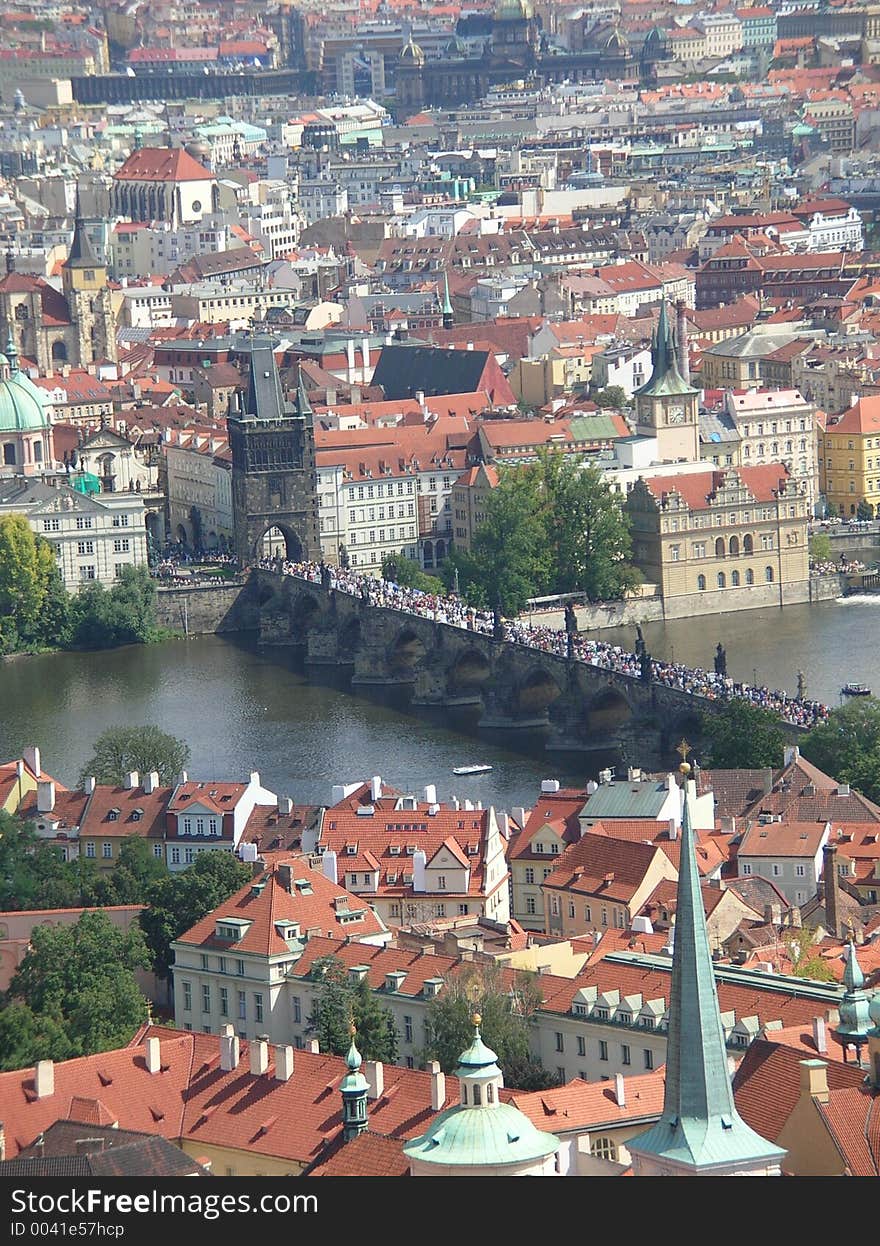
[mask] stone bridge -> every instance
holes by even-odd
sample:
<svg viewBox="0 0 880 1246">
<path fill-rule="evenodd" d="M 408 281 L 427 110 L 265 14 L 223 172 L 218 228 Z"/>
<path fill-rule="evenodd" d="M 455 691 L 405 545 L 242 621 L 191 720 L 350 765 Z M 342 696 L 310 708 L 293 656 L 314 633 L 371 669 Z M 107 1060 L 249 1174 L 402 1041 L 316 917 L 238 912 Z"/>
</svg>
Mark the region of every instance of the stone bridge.
<svg viewBox="0 0 880 1246">
<path fill-rule="evenodd" d="M 547 750 L 615 752 L 625 761 L 644 766 L 671 764 L 675 748 L 683 736 L 696 745 L 700 737 L 700 714 L 718 704 L 678 690 L 486 635 L 388 608 L 372 606 L 358 598 L 299 579 L 260 569 L 253 572 L 249 592 L 259 609 L 261 644 L 301 646 L 307 667 L 335 667 L 348 673 L 352 690 L 371 688 L 404 689 L 412 706 L 436 708 L 470 707 L 482 729 L 500 732 L 529 731 L 543 733 Z"/>
</svg>

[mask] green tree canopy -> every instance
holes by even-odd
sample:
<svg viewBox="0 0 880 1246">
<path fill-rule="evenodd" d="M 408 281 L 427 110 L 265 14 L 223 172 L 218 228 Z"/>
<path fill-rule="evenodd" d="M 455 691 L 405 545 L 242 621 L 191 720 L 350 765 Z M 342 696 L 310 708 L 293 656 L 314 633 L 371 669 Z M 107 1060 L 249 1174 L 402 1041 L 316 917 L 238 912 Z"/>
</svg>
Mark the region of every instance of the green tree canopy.
<svg viewBox="0 0 880 1246">
<path fill-rule="evenodd" d="M 88 777 L 93 776 L 97 783 L 121 786 L 127 773 L 135 771 L 142 775 L 158 771 L 160 785 L 172 785 L 188 763 L 190 756 L 189 746 L 183 741 L 161 730 L 155 724 L 137 727 L 118 725 L 106 729 L 95 742 L 93 755 L 80 772 L 79 784 L 83 785 Z"/>
<path fill-rule="evenodd" d="M 309 1031 L 317 1037 L 322 1051 L 345 1056 L 351 1043 L 351 1025 L 355 1026 L 357 1047 L 364 1058 L 394 1063 L 398 1055 L 397 1032 L 393 1014 L 379 1003 L 366 980 L 352 985 L 345 965 L 336 957 L 326 956 L 315 961 L 312 973 L 321 983 L 314 995 L 312 1011 L 309 1018 Z"/>
<path fill-rule="evenodd" d="M 830 536 L 827 532 L 821 531 L 816 533 L 810 538 L 809 545 L 809 552 L 811 560 L 815 562 L 824 562 L 833 560 L 833 550 Z"/>
<path fill-rule="evenodd" d="M 122 569 L 118 580 L 108 591 L 99 582 L 82 587 L 72 602 L 70 626 L 73 645 L 93 650 L 126 644 L 148 643 L 157 637 L 155 610 L 156 591 L 155 583 L 146 568 L 127 566 Z"/>
<path fill-rule="evenodd" d="M 0 1070 L 6 1071 L 24 1068 L 44 1059 L 63 1061 L 78 1054 L 67 1035 L 64 1025 L 52 1016 L 35 1012 L 24 1003 L 17 1001 L 9 1004 L 0 1010 Z"/>
<path fill-rule="evenodd" d="M 74 926 L 35 926 L 28 951 L 13 977 L 8 994 L 25 1005 L 38 1018 L 48 1017 L 62 1028 L 75 1054 L 80 1055 L 111 1049 L 128 1042 L 136 1028 L 146 1019 L 146 1003 L 135 978 L 135 970 L 149 966 L 149 958 L 141 931 L 135 925 L 126 934 L 113 925 L 103 912 L 86 912 Z"/>
<path fill-rule="evenodd" d="M 57 848 L 39 839 L 33 822 L 24 822 L 4 811 L 0 811 L 0 910 L 82 907 L 99 901 L 97 868 L 94 862 L 79 858 L 73 862 L 64 862 Z"/>
<path fill-rule="evenodd" d="M 193 864 L 179 874 L 165 874 L 148 888 L 146 899 L 148 906 L 141 914 L 140 920 L 156 973 L 168 977 L 173 958 L 171 943 L 251 879 L 250 867 L 236 859 L 232 854 L 221 851 L 200 853 Z"/>
<path fill-rule="evenodd" d="M 462 972 L 446 977 L 442 991 L 428 1005 L 425 1023 L 426 1040 L 423 1054 L 424 1060 L 437 1059 L 445 1073 L 454 1072 L 460 1056 L 472 1043 L 474 1031 L 474 1015 L 479 1014 L 481 1032 L 485 1043 L 496 1053 L 507 1086 L 520 1089 L 540 1089 L 557 1084 L 557 1077 L 544 1069 L 530 1051 L 530 1034 L 532 1019 L 543 1000 L 537 978 L 534 974 L 516 973 L 512 987 L 507 985 L 503 971 L 496 965 L 474 964 Z"/>
<path fill-rule="evenodd" d="M 813 728 L 800 742 L 800 752 L 818 768 L 841 782 L 848 783 L 873 801 L 880 800 L 880 700 L 874 697 L 859 697 L 830 712 L 827 721 Z"/>
<path fill-rule="evenodd" d="M 599 408 L 612 408 L 620 410 L 627 406 L 628 402 L 625 390 L 620 386 L 615 385 L 606 387 L 594 394 L 594 400 Z"/>
<path fill-rule="evenodd" d="M 719 769 L 779 767 L 783 765 L 785 737 L 777 715 L 740 697 L 734 697 L 714 713 L 706 712 L 702 719 L 702 727 L 708 755 L 704 754 L 702 765 Z"/>
<path fill-rule="evenodd" d="M 417 563 L 402 552 L 398 554 L 388 554 L 382 559 L 381 570 L 382 577 L 389 581 L 427 593 L 436 594 L 443 592 L 443 581 L 424 572 Z"/>
<path fill-rule="evenodd" d="M 55 555 L 51 545 L 43 539 L 35 536 L 25 515 L 7 514 L 0 517 L 0 652 L 10 652 L 34 642 L 42 643 L 41 613 L 50 594 L 50 587 L 58 578 Z"/>
</svg>

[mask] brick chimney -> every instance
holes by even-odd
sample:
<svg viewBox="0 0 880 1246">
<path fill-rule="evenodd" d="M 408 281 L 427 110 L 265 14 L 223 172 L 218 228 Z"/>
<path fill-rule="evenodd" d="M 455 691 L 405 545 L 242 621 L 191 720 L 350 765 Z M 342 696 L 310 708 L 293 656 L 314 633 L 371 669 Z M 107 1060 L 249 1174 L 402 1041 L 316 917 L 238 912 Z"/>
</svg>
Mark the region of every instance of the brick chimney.
<svg viewBox="0 0 880 1246">
<path fill-rule="evenodd" d="M 267 1073 L 269 1062 L 269 1045 L 265 1037 L 259 1037 L 252 1040 L 249 1047 L 250 1055 L 250 1071 L 252 1075 L 259 1076 Z"/>
<path fill-rule="evenodd" d="M 51 813 L 54 809 L 56 794 L 55 784 L 53 780 L 44 780 L 40 779 L 37 784 L 37 811 L 41 813 Z"/>
<path fill-rule="evenodd" d="M 161 1066 L 161 1048 L 160 1039 L 155 1036 L 148 1036 L 145 1041 L 145 1059 L 147 1071 L 152 1075 L 160 1072 Z"/>
<path fill-rule="evenodd" d="M 289 1081 L 294 1071 L 294 1047 L 289 1044 L 276 1045 L 275 1052 L 275 1079 L 284 1082 Z"/>
<path fill-rule="evenodd" d="M 54 1093 L 54 1064 L 52 1060 L 41 1060 L 36 1063 L 34 1080 L 37 1099 L 50 1098 Z"/>
<path fill-rule="evenodd" d="M 825 926 L 829 933 L 838 937 L 840 933 L 839 902 L 839 881 L 837 869 L 837 846 L 833 843 L 828 843 L 823 847 L 824 867 L 824 902 L 826 917 Z"/>
<path fill-rule="evenodd" d="M 220 1066 L 222 1071 L 230 1071 L 237 1068 L 239 1062 L 240 1048 L 239 1038 L 235 1033 L 232 1024 L 226 1024 L 221 1028 L 220 1037 Z"/>
</svg>

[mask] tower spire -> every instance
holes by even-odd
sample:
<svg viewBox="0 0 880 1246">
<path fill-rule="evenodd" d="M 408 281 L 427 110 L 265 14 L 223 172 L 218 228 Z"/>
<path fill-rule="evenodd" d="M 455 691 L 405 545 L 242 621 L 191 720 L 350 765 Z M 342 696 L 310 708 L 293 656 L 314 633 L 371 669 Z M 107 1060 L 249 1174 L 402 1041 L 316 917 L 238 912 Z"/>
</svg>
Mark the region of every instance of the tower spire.
<svg viewBox="0 0 880 1246">
<path fill-rule="evenodd" d="M 91 241 L 86 230 L 82 214 L 79 186 L 76 190 L 74 233 L 67 259 L 64 264 L 63 268 L 83 268 L 93 270 L 104 267 L 95 252 Z"/>
<path fill-rule="evenodd" d="M 633 1157 L 636 1175 L 695 1175 L 699 1173 L 777 1175 L 785 1152 L 758 1135 L 740 1118 L 735 1106 L 696 859 L 689 775 L 692 767 L 685 761 L 680 767 L 684 782 L 681 845 L 674 946 L 670 990 L 664 1106 L 658 1123 L 626 1144 Z"/>
<path fill-rule="evenodd" d="M 356 1030 L 353 1022 L 350 1027 L 351 1043 L 346 1059 L 348 1071 L 342 1080 L 340 1087 L 343 1103 L 343 1140 L 348 1141 L 366 1131 L 368 1127 L 367 1112 L 367 1102 L 368 1084 L 361 1070 L 362 1058 L 355 1044 Z"/>
<path fill-rule="evenodd" d="M 838 1005 L 839 1023 L 831 1032 L 833 1037 L 842 1047 L 844 1062 L 846 1062 L 848 1049 L 854 1046 L 857 1064 L 861 1059 L 861 1052 L 872 1026 L 871 1009 L 871 994 L 864 989 L 865 979 L 857 958 L 856 950 L 851 931 L 847 949 L 847 959 L 843 977 L 845 992 Z"/>
<path fill-rule="evenodd" d="M 303 377 L 302 364 L 300 363 L 298 367 L 298 372 L 296 402 L 296 414 L 304 419 L 305 423 L 309 425 L 313 424 L 313 411 L 304 384 Z"/>
<path fill-rule="evenodd" d="M 449 329 L 453 327 L 454 319 L 454 314 L 449 293 L 448 278 L 448 274 L 444 269 L 444 296 L 442 308 L 443 329 Z"/>
</svg>

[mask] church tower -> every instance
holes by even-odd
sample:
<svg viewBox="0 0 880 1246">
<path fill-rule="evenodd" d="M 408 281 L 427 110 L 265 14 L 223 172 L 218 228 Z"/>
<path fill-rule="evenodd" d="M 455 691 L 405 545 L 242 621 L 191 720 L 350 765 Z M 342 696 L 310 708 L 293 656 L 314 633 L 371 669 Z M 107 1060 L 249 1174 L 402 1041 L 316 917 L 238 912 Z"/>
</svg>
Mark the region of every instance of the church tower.
<svg viewBox="0 0 880 1246">
<path fill-rule="evenodd" d="M 671 977 L 664 1101 L 661 1118 L 654 1126 L 627 1142 L 636 1176 L 778 1176 L 785 1151 L 768 1142 L 743 1122 L 735 1106 L 696 860 L 691 802 L 695 797 L 695 784 L 687 779 L 691 767 L 685 763 L 681 767 L 685 785 L 674 945 Z"/>
<path fill-rule="evenodd" d="M 348 1072 L 343 1078 L 340 1087 L 343 1103 L 343 1136 L 346 1143 L 368 1129 L 367 1105 L 368 1083 L 361 1070 L 362 1058 L 355 1045 L 355 1027 L 351 1026 L 351 1044 L 346 1060 Z"/>
<path fill-rule="evenodd" d="M 699 391 L 691 387 L 679 371 L 676 341 L 664 299 L 660 306 L 660 313 L 652 344 L 652 373 L 649 381 L 634 393 L 637 435 L 657 438 L 657 462 L 694 461 L 700 460 L 699 425 Z"/>
<path fill-rule="evenodd" d="M 318 528 L 313 415 L 300 373 L 295 404 L 285 400 L 275 359 L 273 342 L 269 337 L 252 338 L 247 391 L 239 400 L 239 407 L 228 419 L 232 465 L 233 510 L 236 554 L 243 565 L 252 565 L 259 558 L 282 547 L 290 561 L 315 560 L 322 556 Z M 271 546 L 263 544 L 268 535 Z"/>
<path fill-rule="evenodd" d="M 105 264 L 97 256 L 85 228 L 77 192 L 74 234 L 68 256 L 61 269 L 63 291 L 75 336 L 74 360 L 80 367 L 100 360 L 116 360 L 116 338 Z"/>
</svg>

